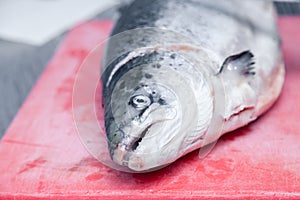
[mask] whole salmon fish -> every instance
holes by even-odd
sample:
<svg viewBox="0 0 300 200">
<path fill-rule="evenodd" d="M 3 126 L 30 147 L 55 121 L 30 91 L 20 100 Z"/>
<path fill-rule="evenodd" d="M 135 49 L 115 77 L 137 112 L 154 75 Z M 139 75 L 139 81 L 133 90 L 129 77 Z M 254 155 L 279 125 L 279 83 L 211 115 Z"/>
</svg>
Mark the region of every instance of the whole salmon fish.
<svg viewBox="0 0 300 200">
<path fill-rule="evenodd" d="M 119 17 L 112 32 L 106 49 L 105 60 L 102 69 L 103 97 L 103 104 L 105 111 L 105 127 L 109 150 L 111 158 L 116 164 L 135 172 L 154 170 L 171 163 L 185 154 L 214 142 L 223 134 L 248 124 L 270 108 L 280 94 L 284 79 L 284 66 L 282 60 L 279 36 L 276 25 L 276 13 L 272 2 L 259 0 L 136 0 L 121 9 Z"/>
</svg>

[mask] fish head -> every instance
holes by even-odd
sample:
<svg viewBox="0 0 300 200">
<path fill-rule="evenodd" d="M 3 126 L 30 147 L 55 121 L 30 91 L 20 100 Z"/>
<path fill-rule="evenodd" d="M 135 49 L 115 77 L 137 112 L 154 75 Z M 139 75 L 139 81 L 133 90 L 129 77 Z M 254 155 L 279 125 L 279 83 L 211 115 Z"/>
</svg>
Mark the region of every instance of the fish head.
<svg viewBox="0 0 300 200">
<path fill-rule="evenodd" d="M 193 147 L 191 144 L 201 136 L 201 132 L 196 134 L 195 133 L 199 125 L 198 114 L 198 109 L 199 105 L 196 99 L 206 99 L 202 97 L 195 97 L 195 92 L 192 85 L 199 89 L 205 90 L 209 93 L 208 88 L 203 88 L 199 87 L 201 81 L 196 84 L 188 74 L 181 73 L 177 68 L 192 68 L 191 64 L 176 56 L 171 52 L 165 52 L 153 51 L 136 56 L 131 56 L 113 74 L 103 96 L 105 108 L 105 126 L 110 156 L 115 163 L 136 172 L 141 172 L 158 169 L 174 161 L 184 154 Z M 203 115 L 209 122 L 211 109 L 208 109 Z M 201 126 L 204 131 L 206 125 L 206 124 Z M 190 76 L 196 73 L 191 71 Z M 209 108 L 210 103 L 205 102 Z M 189 71 L 184 69 L 185 73 Z"/>
</svg>

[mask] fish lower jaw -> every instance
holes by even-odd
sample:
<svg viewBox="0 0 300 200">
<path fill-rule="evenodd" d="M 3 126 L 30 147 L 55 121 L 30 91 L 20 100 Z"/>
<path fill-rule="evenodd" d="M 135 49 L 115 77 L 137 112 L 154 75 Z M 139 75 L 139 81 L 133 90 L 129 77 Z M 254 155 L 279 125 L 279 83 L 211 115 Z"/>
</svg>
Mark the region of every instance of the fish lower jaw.
<svg viewBox="0 0 300 200">
<path fill-rule="evenodd" d="M 140 157 L 136 156 L 134 156 L 134 161 L 130 158 L 136 153 L 137 153 L 139 145 L 145 136 L 149 131 L 152 125 L 150 125 L 144 129 L 141 133 L 134 135 L 141 135 L 137 137 L 135 136 L 129 136 L 123 144 L 119 144 L 117 148 L 114 152 L 112 158 L 114 162 L 122 166 L 125 166 L 131 168 L 129 165 L 132 165 L 134 162 L 134 165 L 137 165 L 133 168 L 141 168 L 143 165 L 142 160 Z"/>
<path fill-rule="evenodd" d="M 126 151 L 124 147 L 120 146 L 114 152 L 112 159 L 115 163 L 121 166 L 123 166 L 130 169 L 131 170 L 136 172 L 145 170 L 144 169 L 144 164 L 143 159 L 139 156 L 134 154 L 133 151 Z"/>
</svg>

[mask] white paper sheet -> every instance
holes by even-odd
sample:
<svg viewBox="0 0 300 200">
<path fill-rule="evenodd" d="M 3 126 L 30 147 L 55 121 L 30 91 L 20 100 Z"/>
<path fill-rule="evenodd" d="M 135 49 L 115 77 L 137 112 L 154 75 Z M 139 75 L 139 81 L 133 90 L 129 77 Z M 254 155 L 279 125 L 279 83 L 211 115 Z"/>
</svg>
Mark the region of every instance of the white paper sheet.
<svg viewBox="0 0 300 200">
<path fill-rule="evenodd" d="M 0 38 L 11 41 L 25 43 L 33 45 L 41 45 L 78 23 L 94 16 L 104 10 L 118 3 L 118 0 L 0 0 Z"/>
</svg>

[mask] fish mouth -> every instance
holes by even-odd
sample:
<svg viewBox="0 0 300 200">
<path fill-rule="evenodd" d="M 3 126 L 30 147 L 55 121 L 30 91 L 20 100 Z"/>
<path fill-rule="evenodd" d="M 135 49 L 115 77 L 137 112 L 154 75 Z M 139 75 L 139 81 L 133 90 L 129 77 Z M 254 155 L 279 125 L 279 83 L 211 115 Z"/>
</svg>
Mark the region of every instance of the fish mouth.
<svg viewBox="0 0 300 200">
<path fill-rule="evenodd" d="M 135 138 L 128 147 L 129 147 L 129 151 L 130 150 L 133 152 L 137 149 L 139 145 L 142 141 L 143 139 L 149 131 L 152 126 L 152 124 L 148 126 L 141 132 L 141 133 L 139 137 Z"/>
<path fill-rule="evenodd" d="M 118 144 L 116 149 L 113 151 L 111 153 L 112 160 L 118 164 L 124 166 L 129 167 L 129 163 L 132 155 L 138 154 L 138 147 L 139 149 L 141 143 L 146 136 L 147 136 L 150 131 L 153 124 L 150 124 L 140 132 L 137 134 L 133 134 L 136 135 L 140 135 L 138 136 L 132 136 L 128 135 L 124 141 Z M 140 160 L 139 162 L 141 166 L 142 165 L 142 161 Z"/>
</svg>

